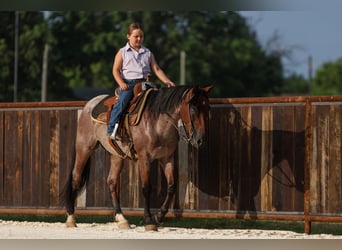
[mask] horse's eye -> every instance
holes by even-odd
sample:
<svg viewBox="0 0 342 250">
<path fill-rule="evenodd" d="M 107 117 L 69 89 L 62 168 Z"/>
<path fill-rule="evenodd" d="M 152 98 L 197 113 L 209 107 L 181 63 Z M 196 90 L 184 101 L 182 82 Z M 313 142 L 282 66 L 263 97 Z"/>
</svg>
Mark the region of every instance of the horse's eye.
<svg viewBox="0 0 342 250">
<path fill-rule="evenodd" d="M 198 113 L 198 108 L 195 106 L 191 106 L 190 111 L 190 115 L 197 115 Z"/>
</svg>

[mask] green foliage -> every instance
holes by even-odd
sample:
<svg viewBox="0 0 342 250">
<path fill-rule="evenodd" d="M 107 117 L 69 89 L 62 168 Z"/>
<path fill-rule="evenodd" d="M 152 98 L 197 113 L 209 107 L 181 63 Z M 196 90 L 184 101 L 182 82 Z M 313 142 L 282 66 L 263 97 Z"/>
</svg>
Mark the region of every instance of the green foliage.
<svg viewBox="0 0 342 250">
<path fill-rule="evenodd" d="M 286 94 L 295 95 L 304 95 L 308 94 L 309 89 L 309 85 L 308 80 L 307 80 L 302 76 L 297 74 L 293 74 L 291 75 L 285 79 L 283 88 L 282 89 L 282 93 Z"/>
<path fill-rule="evenodd" d="M 39 12 L 19 12 L 19 27 L 18 31 L 19 35 L 18 44 L 18 82 L 21 84 L 18 87 L 18 101 L 32 101 L 37 100 L 40 96 L 40 85 L 42 61 L 42 53 L 45 39 L 47 32 L 47 27 L 44 22 L 43 14 Z M 0 97 L 0 101 L 12 101 L 14 81 L 14 48 L 15 12 L 0 12 L 0 18 L 1 22 L 0 29 L 0 51 L 2 56 L 0 60 L 1 71 L 0 76 L 0 85 L 1 92 Z"/>
<path fill-rule="evenodd" d="M 64 12 L 50 12 L 47 17 L 41 12 L 20 12 L 19 35 L 19 52 L 18 93 L 20 101 L 38 101 L 40 97 L 43 53 L 45 44 L 50 46 L 48 61 L 48 91 L 47 100 L 60 100 L 73 99 L 73 88 L 88 87 L 113 89 L 116 85 L 112 75 L 112 67 L 114 55 L 126 42 L 126 31 L 130 22 L 137 21 L 142 23 L 145 34 L 145 40 L 144 45 L 152 50 L 160 66 L 175 83 L 179 82 L 180 74 L 180 51 L 186 51 L 186 84 L 193 85 L 208 85 L 212 83 L 215 87 L 210 97 L 268 96 L 281 94 L 284 83 L 281 60 L 281 56 L 266 52 L 257 41 L 253 30 L 249 28 L 244 18 L 235 12 L 212 12 L 206 11 L 178 12 L 168 11 L 102 12 L 66 11 Z M 0 53 L 2 51 L 0 79 L 0 101 L 11 101 L 13 88 L 14 36 L 14 12 L 0 12 Z"/>
<path fill-rule="evenodd" d="M 337 95 L 342 94 L 342 58 L 339 59 L 333 62 L 328 62 L 324 64 L 319 68 L 317 69 L 315 77 L 313 83 L 312 94 L 315 95 Z"/>
</svg>

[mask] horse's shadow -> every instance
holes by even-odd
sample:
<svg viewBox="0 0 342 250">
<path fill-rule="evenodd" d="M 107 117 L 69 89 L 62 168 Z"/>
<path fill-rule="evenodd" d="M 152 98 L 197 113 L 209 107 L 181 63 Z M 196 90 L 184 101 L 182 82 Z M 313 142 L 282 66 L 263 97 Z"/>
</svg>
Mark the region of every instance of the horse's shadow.
<svg viewBox="0 0 342 250">
<path fill-rule="evenodd" d="M 235 210 L 239 216 L 248 213 L 252 216 L 261 211 L 303 211 L 304 170 L 305 152 L 305 134 L 304 130 L 305 112 L 304 106 L 274 107 L 266 111 L 262 106 L 237 108 L 232 105 L 221 110 L 215 109 L 212 113 L 212 118 L 209 124 L 209 140 L 204 148 L 199 150 L 198 173 L 198 180 L 193 181 L 199 190 L 198 199 L 206 201 L 207 205 L 201 204 L 202 208 L 224 210 Z M 187 205 L 180 201 L 180 206 Z"/>
</svg>

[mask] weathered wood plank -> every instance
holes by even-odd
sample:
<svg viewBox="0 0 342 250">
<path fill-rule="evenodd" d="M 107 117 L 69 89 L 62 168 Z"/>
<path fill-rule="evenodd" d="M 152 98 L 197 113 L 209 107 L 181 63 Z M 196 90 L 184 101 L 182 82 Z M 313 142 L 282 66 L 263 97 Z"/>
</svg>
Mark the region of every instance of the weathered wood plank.
<svg viewBox="0 0 342 250">
<path fill-rule="evenodd" d="M 0 206 L 6 205 L 2 202 L 4 202 L 5 184 L 4 182 L 5 176 L 5 171 L 4 173 L 5 165 L 4 153 L 5 149 L 5 113 L 4 111 L 0 111 Z"/>
<path fill-rule="evenodd" d="M 294 128 L 294 133 L 296 133 L 294 144 L 292 149 L 291 149 L 294 153 L 294 158 L 293 165 L 292 169 L 294 174 L 296 187 L 291 191 L 295 193 L 294 196 L 294 202 L 293 210 L 302 212 L 304 209 L 304 202 L 303 204 L 304 196 L 304 170 L 306 154 L 305 153 L 306 148 L 305 135 L 305 125 L 306 109 L 304 104 L 299 105 L 295 107 L 294 112 L 294 121 L 295 119 Z"/>
<path fill-rule="evenodd" d="M 61 164 L 60 157 L 64 157 L 61 149 L 64 149 L 64 143 L 60 140 L 60 136 L 67 131 L 61 131 L 61 127 L 60 123 L 65 119 L 58 111 L 58 118 L 56 111 L 50 111 L 51 122 L 51 126 L 49 140 L 49 164 L 45 166 L 40 167 L 48 168 L 50 173 L 49 176 L 49 181 L 50 185 L 49 192 L 49 205 L 54 206 L 58 206 L 59 195 L 58 197 L 59 189 L 59 185 L 58 185 L 60 166 Z"/>
<path fill-rule="evenodd" d="M 312 139 L 313 143 L 312 148 L 312 157 L 310 173 L 310 210 L 315 213 L 319 213 L 317 212 L 320 211 L 319 199 L 320 199 L 319 195 L 320 191 L 319 179 L 320 171 L 318 165 L 319 167 L 318 156 L 319 147 L 318 140 L 319 136 L 318 132 L 318 115 L 317 106 L 313 105 L 311 111 L 312 109 L 312 125 L 311 123 L 312 131 Z"/>
<path fill-rule="evenodd" d="M 25 176 L 22 181 L 23 183 L 23 189 L 26 190 L 22 193 L 23 205 L 26 206 L 31 206 L 32 204 L 32 195 L 33 195 L 31 191 L 32 183 L 32 173 L 31 169 L 32 165 L 32 159 L 31 152 L 33 143 L 32 138 L 32 130 L 35 126 L 34 122 L 33 124 L 34 118 L 34 112 L 27 110 L 25 113 L 23 129 L 24 134 L 23 135 L 23 163 L 24 161 L 23 168 L 23 176 Z"/>
<path fill-rule="evenodd" d="M 5 174 L 4 179 L 4 186 L 5 190 L 11 190 L 4 193 L 4 205 L 10 206 L 10 205 L 14 206 L 19 205 L 20 200 L 19 195 L 21 196 L 21 191 L 20 184 L 18 184 L 18 180 L 20 176 L 20 171 L 22 168 L 22 155 L 21 140 L 22 122 L 21 118 L 23 114 L 23 111 L 17 112 L 10 112 L 5 113 L 5 135 L 4 133 L 5 140 L 5 150 L 4 159 L 5 157 L 4 166 L 4 170 Z"/>
<path fill-rule="evenodd" d="M 261 184 L 260 188 L 261 196 L 261 211 L 272 211 L 272 179 L 271 177 L 273 173 L 272 163 L 273 133 L 271 133 L 273 126 L 273 111 L 272 107 L 264 107 L 262 114 L 262 141 L 261 170 Z"/>
<path fill-rule="evenodd" d="M 341 200 L 341 106 L 331 105 L 329 115 L 329 145 L 330 147 L 328 152 L 330 156 L 329 161 L 329 166 L 327 179 L 328 183 L 328 205 L 327 210 L 329 213 L 337 211 L 342 211 Z"/>
<path fill-rule="evenodd" d="M 250 143 L 251 151 L 251 157 L 250 161 L 246 162 L 241 170 L 240 179 L 241 177 L 239 200 L 239 210 L 256 211 L 260 211 L 261 207 L 260 187 L 262 178 L 261 174 L 261 170 L 262 140 L 262 116 L 263 110 L 262 106 L 251 106 L 252 112 L 251 119 L 251 123 L 245 125 L 250 128 L 248 143 Z"/>
</svg>

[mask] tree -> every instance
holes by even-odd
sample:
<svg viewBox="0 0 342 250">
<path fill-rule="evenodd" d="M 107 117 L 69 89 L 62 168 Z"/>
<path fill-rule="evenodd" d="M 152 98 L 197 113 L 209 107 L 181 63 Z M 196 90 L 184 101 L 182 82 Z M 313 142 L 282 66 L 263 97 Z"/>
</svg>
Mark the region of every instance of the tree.
<svg viewBox="0 0 342 250">
<path fill-rule="evenodd" d="M 316 72 L 315 76 L 313 80 L 312 94 L 315 95 L 335 95 L 342 94 L 342 58 L 340 58 L 335 61 L 324 63 L 321 67 L 316 70 Z"/>
<path fill-rule="evenodd" d="M 13 62 L 12 58 L 14 57 L 13 49 L 14 51 L 14 38 L 13 40 L 14 34 L 14 13 L 8 12 L 0 12 L 0 20 L 3 20 L 0 23 L 0 51 L 1 55 L 0 66 L 1 69 L 0 74 L 0 101 L 12 101 L 13 91 L 13 72 L 12 70 L 13 66 Z"/>
<path fill-rule="evenodd" d="M 70 11 L 66 12 L 53 12 L 48 19 L 51 26 L 51 32 L 54 39 L 52 45 L 52 51 L 50 61 L 53 66 L 49 72 L 49 81 L 50 93 L 67 93 L 63 98 L 71 98 L 71 90 L 76 87 L 113 87 L 113 79 L 111 75 L 111 68 L 114 54 L 118 46 L 115 45 L 123 39 L 118 35 L 121 28 L 118 20 L 124 18 L 108 12 L 79 12 Z M 57 96 L 51 98 L 55 99 Z"/>
<path fill-rule="evenodd" d="M 187 83 L 198 84 L 214 84 L 215 87 L 212 93 L 212 97 L 230 97 L 253 96 L 260 96 L 272 94 L 276 94 L 282 83 L 282 70 L 280 58 L 265 53 L 257 41 L 253 32 L 247 25 L 245 19 L 235 12 L 187 12 L 185 13 L 176 13 L 182 25 L 183 23 L 181 38 L 182 43 L 180 49 L 186 50 L 187 56 L 187 74 L 186 79 Z"/>
<path fill-rule="evenodd" d="M 39 100 L 40 96 L 41 70 L 43 49 L 47 31 L 43 18 L 43 14 L 39 12 L 19 12 L 19 20 L 18 63 L 18 101 L 34 101 Z M 13 101 L 14 71 L 14 52 L 15 12 L 0 12 L 0 51 L 2 56 L 0 62 L 1 69 L 0 78 L 1 85 L 0 101 Z"/>
<path fill-rule="evenodd" d="M 305 94 L 304 95 L 308 94 L 309 90 L 308 81 L 301 75 L 297 74 L 293 74 L 285 78 L 284 83 L 284 85 L 281 92 L 284 94 L 301 95 Z"/>
<path fill-rule="evenodd" d="M 137 21 L 142 23 L 145 34 L 145 40 L 144 45 L 152 50 L 159 64 L 171 79 L 177 83 L 180 76 L 180 51 L 186 51 L 186 84 L 193 85 L 207 85 L 211 84 L 215 86 L 212 97 L 231 97 L 276 95 L 281 93 L 283 86 L 283 68 L 280 54 L 264 50 L 255 37 L 255 33 L 247 24 L 245 19 L 236 12 L 221 12 L 203 11 L 181 12 L 165 11 L 101 12 L 67 11 L 65 12 L 50 12 L 48 18 L 39 12 L 21 12 L 20 53 L 20 100 L 39 100 L 40 96 L 41 70 L 43 52 L 45 43 L 50 45 L 50 49 L 48 65 L 48 83 L 47 100 L 60 100 L 73 99 L 73 89 L 77 87 L 85 87 L 113 89 L 116 85 L 111 72 L 114 55 L 126 43 L 126 30 L 129 23 Z M 0 26 L 0 31 L 4 38 L 0 42 L 0 51 L 4 53 L 0 66 L 5 65 L 4 69 L 0 74 L 2 87 L 5 93 L 11 90 L 13 71 L 13 38 L 14 12 L 8 12 Z"/>
</svg>

